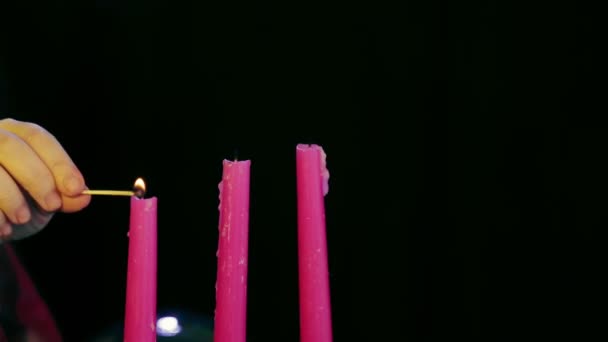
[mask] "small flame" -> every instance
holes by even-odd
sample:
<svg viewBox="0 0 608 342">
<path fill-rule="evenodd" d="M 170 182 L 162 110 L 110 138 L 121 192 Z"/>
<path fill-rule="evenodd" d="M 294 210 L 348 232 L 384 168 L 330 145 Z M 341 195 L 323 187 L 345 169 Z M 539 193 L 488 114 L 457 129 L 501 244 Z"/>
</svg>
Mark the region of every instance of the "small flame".
<svg viewBox="0 0 608 342">
<path fill-rule="evenodd" d="M 144 180 L 141 178 L 137 178 L 137 179 L 134 184 L 133 190 L 136 196 L 141 198 L 142 197 L 143 197 L 146 191 L 146 186 Z"/>
</svg>

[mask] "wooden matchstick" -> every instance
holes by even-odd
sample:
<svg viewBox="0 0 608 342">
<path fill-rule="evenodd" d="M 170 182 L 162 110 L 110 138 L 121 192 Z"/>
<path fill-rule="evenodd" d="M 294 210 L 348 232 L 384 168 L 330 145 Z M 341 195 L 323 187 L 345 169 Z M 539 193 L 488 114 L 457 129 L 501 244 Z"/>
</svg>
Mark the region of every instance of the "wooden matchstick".
<svg viewBox="0 0 608 342">
<path fill-rule="evenodd" d="M 81 193 L 83 194 L 94 195 L 99 195 L 120 196 L 133 196 L 135 195 L 134 191 L 130 191 L 110 190 L 85 190 Z"/>
</svg>

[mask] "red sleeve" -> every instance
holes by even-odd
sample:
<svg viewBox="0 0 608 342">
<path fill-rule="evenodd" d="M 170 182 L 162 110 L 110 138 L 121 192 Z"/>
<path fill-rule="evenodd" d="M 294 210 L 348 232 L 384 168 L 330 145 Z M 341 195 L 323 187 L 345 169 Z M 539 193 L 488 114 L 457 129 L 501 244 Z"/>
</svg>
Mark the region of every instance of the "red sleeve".
<svg viewBox="0 0 608 342">
<path fill-rule="evenodd" d="M 61 336 L 54 320 L 48 308 L 39 295 L 33 283 L 12 249 L 7 244 L 5 247 L 8 258 L 14 272 L 18 285 L 17 307 L 16 309 L 18 318 L 22 325 L 28 330 L 36 332 L 39 336 L 43 337 L 45 342 L 62 342 Z M 0 341 L 3 335 L 0 331 Z"/>
</svg>

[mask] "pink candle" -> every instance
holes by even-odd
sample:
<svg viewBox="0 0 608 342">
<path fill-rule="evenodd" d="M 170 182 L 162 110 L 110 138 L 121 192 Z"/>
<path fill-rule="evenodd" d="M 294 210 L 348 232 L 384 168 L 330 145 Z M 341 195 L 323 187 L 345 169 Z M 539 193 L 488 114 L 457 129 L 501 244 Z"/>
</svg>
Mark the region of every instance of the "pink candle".
<svg viewBox="0 0 608 342">
<path fill-rule="evenodd" d="M 327 342 L 332 341 L 332 331 L 327 253 L 324 198 L 328 191 L 328 183 L 329 175 L 325 163 L 325 154 L 321 146 L 299 144 L 296 149 L 297 197 L 298 219 L 298 243 L 300 318 L 300 342 Z"/>
<path fill-rule="evenodd" d="M 157 198 L 141 199 L 133 195 L 131 202 L 128 261 L 125 324 L 124 329 L 124 342 L 147 342 L 156 341 L 156 302 L 157 280 Z M 145 191 L 143 180 L 137 179 L 136 186 Z"/>
<path fill-rule="evenodd" d="M 220 198 L 219 232 L 217 277 L 216 288 L 216 303 L 214 329 L 214 342 L 246 342 L 246 308 L 247 286 L 248 248 L 249 191 L 250 179 L 250 161 L 230 161 L 224 160 L 222 180 L 219 184 Z"/>
</svg>

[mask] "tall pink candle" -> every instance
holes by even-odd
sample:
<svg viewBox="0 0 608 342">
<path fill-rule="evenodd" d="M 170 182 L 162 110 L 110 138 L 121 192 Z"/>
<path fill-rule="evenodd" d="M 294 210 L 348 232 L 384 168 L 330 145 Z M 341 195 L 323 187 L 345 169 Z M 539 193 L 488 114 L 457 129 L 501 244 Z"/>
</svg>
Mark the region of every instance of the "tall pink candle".
<svg viewBox="0 0 608 342">
<path fill-rule="evenodd" d="M 132 196 L 131 201 L 128 260 L 126 304 L 124 334 L 124 342 L 147 342 L 156 341 L 157 259 L 157 198 L 142 199 Z M 142 181 L 138 178 L 139 185 L 144 186 Z"/>
<path fill-rule="evenodd" d="M 329 173 L 326 168 L 324 151 L 320 146 L 299 144 L 296 149 L 297 197 L 298 221 L 298 244 L 300 319 L 300 342 L 327 342 L 332 341 L 332 327 L 328 270 L 324 197 L 328 191 L 328 185 Z"/>
<path fill-rule="evenodd" d="M 219 185 L 220 199 L 218 258 L 216 292 L 216 303 L 214 329 L 214 342 L 246 342 L 246 309 L 247 287 L 248 247 L 248 235 L 250 176 L 250 161 L 230 161 L 224 160 L 222 180 Z"/>
</svg>

